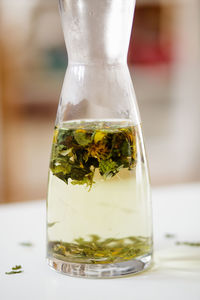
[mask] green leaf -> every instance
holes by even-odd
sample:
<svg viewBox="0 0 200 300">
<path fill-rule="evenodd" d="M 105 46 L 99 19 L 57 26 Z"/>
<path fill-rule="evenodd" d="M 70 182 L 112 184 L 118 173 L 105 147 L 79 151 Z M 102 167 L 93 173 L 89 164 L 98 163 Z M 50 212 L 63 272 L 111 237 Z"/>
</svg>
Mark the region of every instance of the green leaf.
<svg viewBox="0 0 200 300">
<path fill-rule="evenodd" d="M 178 242 L 180 241 L 176 242 L 176 245 L 182 245 L 194 247 L 200 247 L 200 242 Z"/>
<path fill-rule="evenodd" d="M 104 178 L 110 177 L 114 176 L 114 174 L 118 173 L 118 164 L 110 159 L 108 160 L 101 160 L 99 164 L 99 170 L 101 175 L 105 177 Z"/>
<path fill-rule="evenodd" d="M 86 177 L 81 180 L 75 180 L 71 181 L 71 184 L 74 185 L 82 185 L 87 184 L 85 185 L 90 186 L 91 182 L 91 180 L 87 177 Z"/>
<path fill-rule="evenodd" d="M 126 157 L 129 156 L 131 156 L 131 148 L 130 143 L 126 140 L 125 140 L 122 145 L 121 150 L 122 155 Z"/>
<path fill-rule="evenodd" d="M 48 223 L 47 227 L 48 225 L 48 228 L 50 228 L 57 224 L 59 222 L 51 222 L 53 223 Z"/>
<path fill-rule="evenodd" d="M 22 242 L 18 244 L 21 246 L 27 247 L 31 247 L 34 245 L 30 242 Z"/>
<path fill-rule="evenodd" d="M 94 169 L 94 171 L 90 173 L 85 176 L 84 176 L 82 180 L 78 179 L 80 180 L 73 180 L 71 183 L 71 184 L 76 185 L 82 185 L 86 184 L 86 186 L 91 188 L 92 184 L 94 183 L 93 179 L 95 171 Z"/>
<path fill-rule="evenodd" d="M 74 137 L 78 144 L 82 146 L 86 146 L 92 142 L 93 137 L 90 133 L 89 135 L 86 131 L 78 130 L 76 130 L 74 133 Z"/>
<path fill-rule="evenodd" d="M 165 234 L 165 238 L 167 238 L 172 239 L 176 237 L 176 235 L 175 234 L 167 233 Z"/>
<path fill-rule="evenodd" d="M 18 270 L 22 268 L 22 266 L 21 265 L 17 265 L 14 267 L 12 267 L 12 270 Z"/>
<path fill-rule="evenodd" d="M 69 132 L 70 131 L 66 131 L 65 129 L 59 129 L 58 135 L 57 138 L 57 142 L 58 144 L 62 144 L 65 140 Z"/>
<path fill-rule="evenodd" d="M 21 270 L 19 271 L 15 271 L 5 272 L 6 275 L 10 275 L 22 273 L 24 271 Z"/>
<path fill-rule="evenodd" d="M 52 148 L 51 162 L 56 161 L 59 156 L 60 153 L 66 149 L 67 148 L 63 145 L 60 145 L 54 144 Z"/>
<path fill-rule="evenodd" d="M 84 180 L 85 176 L 89 173 L 90 173 L 90 170 L 79 167 L 73 167 L 70 174 L 70 178 L 73 180 L 77 180 L 80 181 Z"/>
<path fill-rule="evenodd" d="M 65 175 L 68 174 L 70 174 L 71 170 L 71 165 L 65 162 L 65 164 L 60 164 L 53 167 L 55 168 L 52 168 L 53 173 L 56 174 L 61 173 Z"/>
<path fill-rule="evenodd" d="M 53 174 L 55 175 L 60 179 L 66 183 L 67 185 L 68 183 L 69 175 L 66 174 L 65 176 L 63 173 L 55 173 L 57 174 Z"/>
<path fill-rule="evenodd" d="M 71 148 L 66 150 L 60 151 L 60 155 L 65 156 L 66 156 L 72 153 L 72 149 L 74 148 Z"/>
</svg>

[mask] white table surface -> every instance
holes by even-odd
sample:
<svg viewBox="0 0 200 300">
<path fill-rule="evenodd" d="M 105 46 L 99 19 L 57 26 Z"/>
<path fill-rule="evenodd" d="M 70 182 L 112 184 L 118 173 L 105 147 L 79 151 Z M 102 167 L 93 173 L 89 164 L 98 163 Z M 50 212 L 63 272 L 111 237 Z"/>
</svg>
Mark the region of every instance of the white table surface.
<svg viewBox="0 0 200 300">
<path fill-rule="evenodd" d="M 47 265 L 45 259 L 45 201 L 38 201 L 22 204 L 0 205 L 0 299 L 3 300 L 51 300 L 55 299 L 78 300 L 110 300 L 114 299 L 125 300 L 166 300 L 180 300 L 193 300 L 200 299 L 200 247 L 182 246 L 175 245 L 176 240 L 183 241 L 200 242 L 200 183 L 181 185 L 153 189 L 154 236 L 155 250 L 155 262 L 153 268 L 146 272 L 127 278 L 100 280 L 94 280 L 73 278 L 59 274 L 51 270 Z M 14 265 L 22 265 L 24 272 L 16 275 L 5 275 L 5 272 L 10 270 Z M 18 244 L 27 241 L 33 242 L 34 247 L 23 247 Z M 172 233 L 177 235 L 176 239 L 166 239 L 165 233 Z"/>
</svg>

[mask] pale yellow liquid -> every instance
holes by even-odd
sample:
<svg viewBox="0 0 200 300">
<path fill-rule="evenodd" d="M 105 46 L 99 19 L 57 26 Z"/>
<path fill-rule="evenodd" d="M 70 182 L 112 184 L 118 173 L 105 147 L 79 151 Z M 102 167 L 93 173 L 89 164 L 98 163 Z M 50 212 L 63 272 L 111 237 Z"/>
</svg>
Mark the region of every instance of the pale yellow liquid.
<svg viewBox="0 0 200 300">
<path fill-rule="evenodd" d="M 137 162 L 136 167 L 132 170 L 122 169 L 114 177 L 105 180 L 99 174 L 97 169 L 94 177 L 95 182 L 90 190 L 83 185 L 77 185 L 67 184 L 49 172 L 49 183 L 47 209 L 48 223 L 55 225 L 49 226 L 47 234 L 49 242 L 54 241 L 60 241 L 69 243 L 73 243 L 75 239 L 82 238 L 89 241 L 91 235 L 98 235 L 102 240 L 110 238 L 144 237 L 151 240 L 152 231 L 151 224 L 151 212 L 150 189 L 148 172 L 144 156 L 143 144 L 139 132 L 137 135 Z"/>
<path fill-rule="evenodd" d="M 121 238 L 129 236 L 143 236 L 148 237 L 151 233 L 149 224 L 150 220 L 148 213 L 148 205 L 149 189 L 144 167 L 142 165 L 140 170 L 136 169 L 132 171 L 120 171 L 120 174 L 109 180 L 102 179 L 97 175 L 94 179 L 96 182 L 90 191 L 84 186 L 67 184 L 55 176 L 50 171 L 49 180 L 48 205 L 48 223 L 57 223 L 53 226 L 48 229 L 48 236 L 50 240 L 59 240 L 71 242 L 80 237 L 87 239 L 89 235 L 94 234 L 99 235 L 102 239 L 112 237 L 117 238 Z"/>
</svg>

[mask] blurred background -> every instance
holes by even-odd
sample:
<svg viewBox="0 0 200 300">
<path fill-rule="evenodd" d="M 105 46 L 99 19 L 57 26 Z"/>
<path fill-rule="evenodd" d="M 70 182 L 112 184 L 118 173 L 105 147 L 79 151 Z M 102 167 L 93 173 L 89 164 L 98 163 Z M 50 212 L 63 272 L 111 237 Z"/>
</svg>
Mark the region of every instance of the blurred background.
<svg viewBox="0 0 200 300">
<path fill-rule="evenodd" d="M 45 198 L 46 194 L 48 168 L 53 130 L 58 102 L 67 63 L 67 58 L 57 4 L 57 0 L 0 0 L 0 202 L 11 202 L 24 201 Z M 200 53 L 200 0 L 138 0 L 137 3 L 128 60 L 142 118 L 145 139 L 153 185 L 165 185 L 196 181 L 200 180 Z"/>
</svg>

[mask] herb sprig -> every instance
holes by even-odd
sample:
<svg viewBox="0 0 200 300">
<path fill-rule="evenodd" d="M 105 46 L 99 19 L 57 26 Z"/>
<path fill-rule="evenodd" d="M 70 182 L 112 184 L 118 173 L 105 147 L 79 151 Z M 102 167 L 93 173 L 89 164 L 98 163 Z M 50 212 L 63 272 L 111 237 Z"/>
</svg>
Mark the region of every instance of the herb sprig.
<svg viewBox="0 0 200 300">
<path fill-rule="evenodd" d="M 176 244 L 177 245 L 179 246 L 182 245 L 194 247 L 200 247 L 200 242 L 185 242 L 187 241 L 183 242 L 177 241 Z"/>
<path fill-rule="evenodd" d="M 12 271 L 8 272 L 5 272 L 6 275 L 10 275 L 22 273 L 23 272 L 22 267 L 21 265 L 17 265 L 14 267 L 12 267 Z"/>
<path fill-rule="evenodd" d="M 20 242 L 19 245 L 25 247 L 33 247 L 33 243 L 29 242 Z"/>
</svg>

